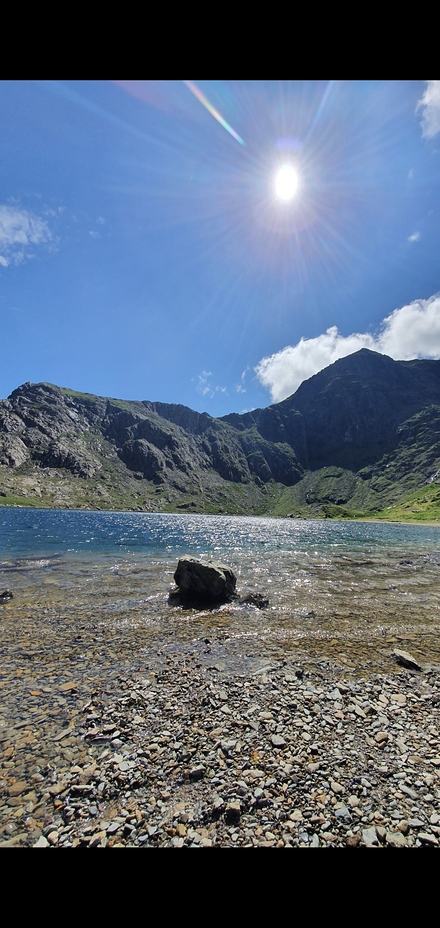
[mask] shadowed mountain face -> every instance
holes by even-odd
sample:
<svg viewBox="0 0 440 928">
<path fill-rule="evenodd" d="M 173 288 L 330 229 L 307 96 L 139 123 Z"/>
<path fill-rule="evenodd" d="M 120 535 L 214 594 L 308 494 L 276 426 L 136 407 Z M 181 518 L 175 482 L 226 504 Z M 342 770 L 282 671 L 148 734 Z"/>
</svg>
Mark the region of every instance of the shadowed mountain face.
<svg viewBox="0 0 440 928">
<path fill-rule="evenodd" d="M 223 419 L 237 428 L 248 428 L 250 421 L 254 422 L 260 434 L 271 441 L 285 441 L 295 450 L 302 467 L 314 470 L 327 466 L 335 466 L 357 470 L 378 460 L 397 447 L 399 426 L 427 406 L 440 404 L 440 361 L 395 361 L 381 354 L 364 349 L 340 360 L 301 384 L 295 394 L 276 405 L 241 416 L 230 415 Z"/>
<path fill-rule="evenodd" d="M 391 467 L 391 484 L 403 480 L 402 493 L 429 480 L 437 463 L 440 469 L 439 423 L 440 419 L 440 361 L 397 361 L 364 349 L 339 361 L 303 383 L 294 395 L 278 404 L 241 415 L 233 414 L 217 419 L 174 404 L 123 401 L 82 394 L 48 384 L 25 384 L 0 403 L 0 491 L 5 501 L 14 496 L 43 504 L 156 509 L 190 508 L 194 511 L 270 512 L 287 487 L 308 486 L 302 503 L 300 488 L 295 498 L 299 506 L 325 502 L 343 503 L 355 499 L 368 508 L 387 498 L 387 471 Z M 332 480 L 319 490 L 323 469 L 333 469 Z M 340 488 L 330 492 L 334 499 L 325 499 L 335 480 Z M 365 486 L 371 491 L 369 503 L 365 495 Z"/>
</svg>

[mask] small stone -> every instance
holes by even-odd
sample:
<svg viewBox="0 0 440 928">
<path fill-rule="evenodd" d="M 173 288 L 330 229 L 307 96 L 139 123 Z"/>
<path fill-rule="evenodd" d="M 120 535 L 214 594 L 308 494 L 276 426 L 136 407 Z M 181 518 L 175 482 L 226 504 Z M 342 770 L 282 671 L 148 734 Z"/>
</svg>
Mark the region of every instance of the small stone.
<svg viewBox="0 0 440 928">
<path fill-rule="evenodd" d="M 302 812 L 299 810 L 295 810 L 294 812 L 290 814 L 290 821 L 294 822 L 295 823 L 302 822 L 303 818 Z"/>
<path fill-rule="evenodd" d="M 43 847 L 45 848 L 49 846 L 49 843 L 47 839 L 42 835 L 41 835 L 33 846 L 34 847 Z"/>
<path fill-rule="evenodd" d="M 387 832 L 386 837 L 386 841 L 389 846 L 394 847 L 404 847 L 408 845 L 405 838 L 401 832 L 397 832 L 395 833 L 391 832 Z"/>
<path fill-rule="evenodd" d="M 406 795 L 414 801 L 418 799 L 418 793 L 414 790 L 404 785 L 403 784 L 400 788 L 401 792 Z"/>
<path fill-rule="evenodd" d="M 237 824 L 240 819 L 241 811 L 241 805 L 239 801 L 232 801 L 227 804 L 225 812 L 225 818 L 228 823 L 233 824 Z"/>
<path fill-rule="evenodd" d="M 389 739 L 389 735 L 387 732 L 383 731 L 379 731 L 375 736 L 375 740 L 380 744 L 387 741 Z"/>
<path fill-rule="evenodd" d="M 423 832 L 418 832 L 418 838 L 422 843 L 427 844 L 434 846 L 438 846 L 439 842 L 437 838 L 433 835 L 429 833 Z"/>
<path fill-rule="evenodd" d="M 250 768 L 250 769 L 246 771 L 246 777 L 252 779 L 252 780 L 257 779 L 261 779 L 265 777 L 264 771 L 261 770 L 256 768 Z"/>
<path fill-rule="evenodd" d="M 407 701 L 405 695 L 403 694 L 397 693 L 399 694 L 392 694 L 391 697 L 391 702 L 401 706 L 405 706 Z"/>
<path fill-rule="evenodd" d="M 350 821 L 351 819 L 350 811 L 347 806 L 343 805 L 339 807 L 335 807 L 335 813 L 336 818 L 346 821 Z"/>
<path fill-rule="evenodd" d="M 10 786 L 8 792 L 10 797 L 15 797 L 20 795 L 24 792 L 29 788 L 29 784 L 25 781 L 19 781 Z"/>
<path fill-rule="evenodd" d="M 278 735 L 273 735 L 271 738 L 271 742 L 273 746 L 277 748 L 281 748 L 285 746 L 286 745 L 286 741 L 285 740 L 282 736 Z"/>
<path fill-rule="evenodd" d="M 221 811 L 224 807 L 225 804 L 223 799 L 220 795 L 216 794 L 213 798 L 213 802 L 212 807 L 214 812 L 217 813 Z"/>
<path fill-rule="evenodd" d="M 359 832 L 354 835 L 351 835 L 347 837 L 346 842 L 346 846 L 349 847 L 358 847 L 361 841 L 361 836 L 360 832 Z"/>
<path fill-rule="evenodd" d="M 107 843 L 106 832 L 104 831 L 100 831 L 93 835 L 90 839 L 89 843 L 89 847 L 105 847 Z"/>
<path fill-rule="evenodd" d="M 392 653 L 397 663 L 409 669 L 412 669 L 420 671 L 422 668 L 414 657 L 408 652 L 395 649 Z"/>
<path fill-rule="evenodd" d="M 376 828 L 373 826 L 369 828 L 363 829 L 362 833 L 362 837 L 363 841 L 366 846 L 372 846 L 378 844 L 378 839 L 376 831 Z"/>
<path fill-rule="evenodd" d="M 194 767 L 190 770 L 189 776 L 190 780 L 195 781 L 201 780 L 205 775 L 206 769 L 203 765 L 199 765 Z"/>
<path fill-rule="evenodd" d="M 171 840 L 171 846 L 174 847 L 179 848 L 184 846 L 184 838 L 175 836 Z"/>
</svg>

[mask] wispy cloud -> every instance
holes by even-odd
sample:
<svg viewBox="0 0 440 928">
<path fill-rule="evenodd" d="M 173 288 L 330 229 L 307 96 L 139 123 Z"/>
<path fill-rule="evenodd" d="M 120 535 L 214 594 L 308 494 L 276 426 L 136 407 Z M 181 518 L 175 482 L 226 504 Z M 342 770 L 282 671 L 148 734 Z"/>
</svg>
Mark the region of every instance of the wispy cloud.
<svg viewBox="0 0 440 928">
<path fill-rule="evenodd" d="M 440 130 L 440 81 L 427 81 L 427 86 L 422 96 L 417 105 L 416 112 L 422 111 L 422 118 L 421 122 L 422 130 L 422 134 L 424 138 L 433 138 Z"/>
<path fill-rule="evenodd" d="M 203 370 L 197 377 L 197 383 L 196 388 L 198 393 L 208 398 L 213 398 L 215 394 L 220 392 L 227 395 L 227 388 L 218 385 L 214 387 L 210 380 L 212 376 L 212 372 Z"/>
<path fill-rule="evenodd" d="M 411 242 L 415 242 L 420 240 L 420 233 L 419 231 L 415 231 L 413 234 L 408 237 L 408 241 Z"/>
<path fill-rule="evenodd" d="M 337 360 L 363 348 L 385 354 L 397 360 L 408 360 L 416 358 L 440 359 L 440 293 L 425 300 L 418 300 L 396 310 L 383 320 L 378 334 L 362 333 L 353 333 L 347 336 L 341 335 L 335 325 L 314 339 L 301 339 L 295 346 L 288 346 L 269 357 L 263 358 L 255 368 L 259 380 L 270 393 L 273 402 L 278 402 L 295 392 L 303 380 L 307 379 Z"/>
<path fill-rule="evenodd" d="M 209 383 L 209 379 L 212 375 L 212 372 L 202 371 L 198 376 L 198 382 L 196 388 L 199 393 L 203 395 L 210 395 L 212 388 Z"/>
<path fill-rule="evenodd" d="M 235 389 L 237 393 L 246 393 L 245 380 L 246 375 L 250 369 L 248 365 L 243 372 L 242 372 L 240 381 L 237 385 L 236 383 Z"/>
<path fill-rule="evenodd" d="M 3 267 L 21 264 L 26 258 L 33 257 L 35 247 L 47 246 L 52 243 L 53 237 L 47 221 L 27 210 L 16 206 L 0 205 L 0 262 Z"/>
</svg>

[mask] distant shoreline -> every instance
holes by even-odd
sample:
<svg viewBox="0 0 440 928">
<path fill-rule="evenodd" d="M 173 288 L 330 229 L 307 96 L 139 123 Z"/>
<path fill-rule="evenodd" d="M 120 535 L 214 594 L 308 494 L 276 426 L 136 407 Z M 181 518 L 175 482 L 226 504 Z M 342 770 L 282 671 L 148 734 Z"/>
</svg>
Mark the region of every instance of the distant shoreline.
<svg viewBox="0 0 440 928">
<path fill-rule="evenodd" d="M 213 516 L 232 516 L 245 519 L 249 518 L 262 519 L 287 519 L 300 522 L 336 522 L 349 523 L 356 522 L 362 524 L 366 522 L 372 522 L 378 525 L 424 525 L 432 527 L 440 527 L 440 519 L 433 521 L 425 519 L 379 519 L 372 516 L 358 516 L 354 518 L 336 518 L 329 517 L 323 518 L 316 515 L 308 517 L 288 515 L 284 516 L 267 513 L 252 513 L 248 515 L 242 512 L 183 512 L 179 510 L 129 509 L 105 509 L 97 507 L 83 507 L 43 506 L 33 501 L 28 504 L 24 503 L 8 503 L 0 499 L 0 509 L 37 509 L 49 512 L 112 512 L 139 513 L 144 515 Z"/>
<path fill-rule="evenodd" d="M 344 518 L 332 517 L 323 518 L 316 515 L 308 517 L 303 516 L 281 515 L 266 513 L 259 514 L 229 513 L 223 512 L 219 513 L 175 510 L 117 509 L 106 509 L 98 507 L 57 507 L 37 504 L 33 501 L 28 504 L 24 503 L 9 504 L 0 499 L 0 509 L 30 509 L 65 512 L 92 512 L 103 513 L 107 512 L 134 513 L 157 515 L 185 515 L 218 516 L 250 518 L 271 518 L 275 520 L 284 519 L 308 522 L 315 521 L 333 523 L 364 523 L 369 522 L 377 524 L 404 525 L 423 525 L 433 527 L 440 527 L 440 519 L 435 521 L 420 519 L 389 519 L 365 516 L 365 517 Z"/>
</svg>

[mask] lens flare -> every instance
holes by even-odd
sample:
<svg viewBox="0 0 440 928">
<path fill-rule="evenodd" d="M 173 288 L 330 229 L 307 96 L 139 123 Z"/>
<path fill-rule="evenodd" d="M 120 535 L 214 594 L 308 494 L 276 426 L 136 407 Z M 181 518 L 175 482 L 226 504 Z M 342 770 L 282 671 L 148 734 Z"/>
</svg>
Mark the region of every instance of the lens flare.
<svg viewBox="0 0 440 928">
<path fill-rule="evenodd" d="M 234 138 L 242 145 L 244 146 L 245 142 L 225 120 L 218 111 L 211 104 L 207 98 L 193 81 L 183 81 L 188 88 L 205 107 L 210 113 L 226 130 Z"/>
</svg>

